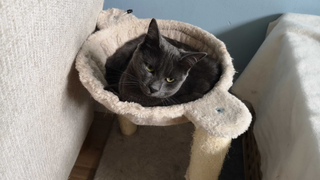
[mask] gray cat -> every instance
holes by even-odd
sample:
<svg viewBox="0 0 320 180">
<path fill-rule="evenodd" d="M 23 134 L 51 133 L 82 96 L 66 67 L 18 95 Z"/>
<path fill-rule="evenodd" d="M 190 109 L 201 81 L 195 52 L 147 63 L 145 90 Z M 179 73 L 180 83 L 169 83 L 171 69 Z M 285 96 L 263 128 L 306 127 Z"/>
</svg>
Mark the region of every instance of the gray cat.
<svg viewBox="0 0 320 180">
<path fill-rule="evenodd" d="M 120 100 L 124 101 L 135 102 L 147 107 L 154 106 L 166 106 L 193 101 L 201 97 L 213 88 L 213 87 L 219 80 L 222 71 L 220 63 L 213 59 L 209 58 L 205 52 L 199 52 L 187 45 L 163 36 L 160 34 L 156 20 L 152 19 L 149 25 L 148 32 L 128 42 L 117 50 L 114 55 L 108 58 L 105 66 L 106 70 L 106 79 L 109 85 L 105 89 L 113 92 L 119 96 Z"/>
</svg>

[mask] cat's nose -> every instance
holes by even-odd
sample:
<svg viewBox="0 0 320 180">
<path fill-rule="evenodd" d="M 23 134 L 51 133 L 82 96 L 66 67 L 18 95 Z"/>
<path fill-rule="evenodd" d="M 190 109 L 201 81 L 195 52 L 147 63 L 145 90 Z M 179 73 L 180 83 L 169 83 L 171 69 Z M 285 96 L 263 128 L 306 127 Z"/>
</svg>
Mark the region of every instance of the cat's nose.
<svg viewBox="0 0 320 180">
<path fill-rule="evenodd" d="M 149 88 L 151 93 L 154 93 L 158 91 L 158 90 L 153 88 L 153 87 L 150 86 Z"/>
</svg>

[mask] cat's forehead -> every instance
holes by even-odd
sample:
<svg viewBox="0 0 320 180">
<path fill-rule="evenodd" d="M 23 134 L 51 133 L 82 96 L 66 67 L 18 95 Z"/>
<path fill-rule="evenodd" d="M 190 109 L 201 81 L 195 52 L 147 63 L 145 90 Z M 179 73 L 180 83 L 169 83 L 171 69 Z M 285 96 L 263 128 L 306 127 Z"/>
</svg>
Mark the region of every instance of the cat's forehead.
<svg viewBox="0 0 320 180">
<path fill-rule="evenodd" d="M 171 57 L 163 57 L 159 62 L 158 60 L 157 67 L 158 65 L 157 69 L 161 71 L 165 74 L 166 74 L 170 73 L 173 69 L 174 65 L 174 61 L 176 60 L 169 58 Z"/>
<path fill-rule="evenodd" d="M 163 59 L 158 62 L 158 66 L 156 67 L 157 71 L 157 75 L 162 77 L 171 76 L 178 76 L 182 74 L 184 74 L 184 72 L 179 63 L 177 57 L 174 58 L 169 56 L 165 56 L 167 57 L 163 57 Z"/>
<path fill-rule="evenodd" d="M 175 63 L 179 61 L 180 57 L 180 53 L 175 49 L 171 48 L 162 48 L 159 50 L 149 51 L 148 55 L 148 61 L 152 61 L 153 62 L 150 62 L 156 66 L 161 67 L 170 68 L 175 65 Z"/>
</svg>

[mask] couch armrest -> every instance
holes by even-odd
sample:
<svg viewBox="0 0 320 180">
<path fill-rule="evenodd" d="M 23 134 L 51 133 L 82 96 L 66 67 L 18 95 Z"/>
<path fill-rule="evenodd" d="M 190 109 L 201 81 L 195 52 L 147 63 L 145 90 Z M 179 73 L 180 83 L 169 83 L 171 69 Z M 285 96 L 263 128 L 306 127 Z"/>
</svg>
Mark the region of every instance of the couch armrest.
<svg viewBox="0 0 320 180">
<path fill-rule="evenodd" d="M 76 1 L 72 0 L 56 1 L 18 1 L 0 0 L 0 7 L 0 131 L 0 179 L 31 179 L 35 180 L 49 179 L 60 180 L 67 179 L 74 163 L 92 120 L 93 110 L 92 98 L 79 81 L 78 74 L 74 67 L 74 59 L 82 44 L 88 36 L 95 28 L 97 16 L 102 9 L 103 0 L 87 1 Z"/>
</svg>

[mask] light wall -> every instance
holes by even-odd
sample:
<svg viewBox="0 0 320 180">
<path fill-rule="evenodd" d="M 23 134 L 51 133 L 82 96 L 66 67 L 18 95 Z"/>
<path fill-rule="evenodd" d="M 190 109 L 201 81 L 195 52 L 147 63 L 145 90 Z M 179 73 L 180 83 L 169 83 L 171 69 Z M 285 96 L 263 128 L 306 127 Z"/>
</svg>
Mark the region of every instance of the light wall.
<svg viewBox="0 0 320 180">
<path fill-rule="evenodd" d="M 237 71 L 241 73 L 253 56 L 265 38 L 265 35 L 268 23 L 276 19 L 282 14 L 287 12 L 320 15 L 320 0 L 232 0 L 148 0 L 105 0 L 104 9 L 112 8 L 127 9 L 133 9 L 133 14 L 139 18 L 146 18 L 169 19 L 176 20 L 192 24 L 210 32 L 226 43 L 229 52 L 234 59 L 234 65 Z"/>
</svg>

